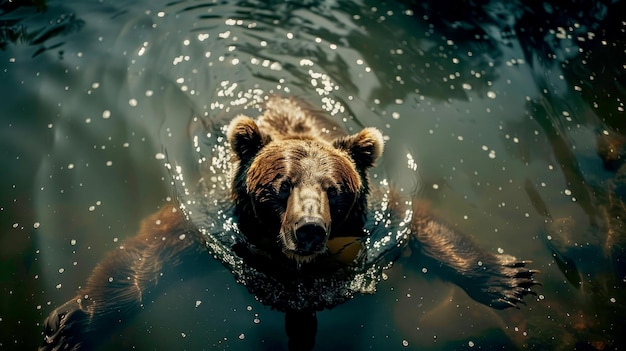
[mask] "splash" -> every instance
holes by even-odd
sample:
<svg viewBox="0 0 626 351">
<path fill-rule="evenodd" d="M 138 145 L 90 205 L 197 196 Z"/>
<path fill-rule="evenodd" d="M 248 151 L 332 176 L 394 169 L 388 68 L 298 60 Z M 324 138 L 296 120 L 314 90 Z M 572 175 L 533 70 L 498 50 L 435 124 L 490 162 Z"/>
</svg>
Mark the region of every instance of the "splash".
<svg viewBox="0 0 626 351">
<path fill-rule="evenodd" d="M 409 209 L 400 216 L 391 210 L 390 201 L 396 201 L 398 196 L 392 192 L 386 179 L 379 180 L 371 196 L 381 200 L 370 205 L 366 228 L 372 228 L 360 242 L 362 250 L 351 265 L 321 274 L 307 273 L 291 275 L 275 274 L 248 262 L 236 253 L 237 245 L 247 245 L 246 239 L 239 229 L 233 214 L 233 206 L 230 200 L 230 190 L 233 170 L 231 164 L 230 148 L 224 134 L 227 126 L 221 125 L 207 131 L 200 131 L 192 137 L 193 160 L 197 167 L 192 168 L 177 164 L 175 160 L 168 160 L 166 166 L 170 173 L 180 206 L 189 223 L 201 233 L 209 253 L 231 271 L 236 281 L 246 287 L 258 301 L 278 310 L 328 309 L 348 300 L 357 294 L 373 294 L 384 270 L 391 267 L 391 263 L 397 258 L 410 233 L 409 222 L 412 214 Z M 305 272 L 307 267 L 302 266 L 296 272 Z M 411 209 L 410 202 L 405 202 L 406 208 Z"/>
</svg>

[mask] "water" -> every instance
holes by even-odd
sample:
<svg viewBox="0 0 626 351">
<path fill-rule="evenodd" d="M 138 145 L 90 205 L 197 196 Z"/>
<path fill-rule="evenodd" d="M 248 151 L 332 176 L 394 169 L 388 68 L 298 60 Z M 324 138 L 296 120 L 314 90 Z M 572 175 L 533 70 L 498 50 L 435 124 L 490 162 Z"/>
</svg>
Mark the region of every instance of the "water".
<svg viewBox="0 0 626 351">
<path fill-rule="evenodd" d="M 43 319 L 53 308 L 73 296 L 100 258 L 136 231 L 139 221 L 174 196 L 165 163 L 171 160 L 185 167 L 194 162 L 193 139 L 200 119 L 219 126 L 240 112 L 256 114 L 258 101 L 268 94 L 296 95 L 324 108 L 349 130 L 370 126 L 379 127 L 387 137 L 385 153 L 376 170 L 377 180 L 386 179 L 407 193 L 417 192 L 451 223 L 469 233 L 486 249 L 532 260 L 543 284 L 520 310 L 495 311 L 471 301 L 461 290 L 428 274 L 415 260 L 403 259 L 387 271 L 375 295 L 359 296 L 319 316 L 318 349 L 549 349 L 612 349 L 622 345 L 624 301 L 621 183 L 597 155 L 596 135 L 622 136 L 624 125 L 624 5 L 613 1 L 575 2 L 562 6 L 557 3 L 492 1 L 482 7 L 450 1 L 414 2 L 343 1 L 305 2 L 136 1 L 130 4 L 101 1 L 54 1 L 32 6 L 0 5 L 0 109 L 2 144 L 0 267 L 0 346 L 7 349 L 33 349 L 39 344 Z M 232 278 L 231 272 L 208 255 L 180 275 L 163 277 L 171 286 L 146 303 L 142 312 L 102 339 L 103 349 L 284 349 L 283 315 L 263 306 Z M 577 221 L 568 232 L 546 231 L 546 221 L 570 216 Z"/>
</svg>

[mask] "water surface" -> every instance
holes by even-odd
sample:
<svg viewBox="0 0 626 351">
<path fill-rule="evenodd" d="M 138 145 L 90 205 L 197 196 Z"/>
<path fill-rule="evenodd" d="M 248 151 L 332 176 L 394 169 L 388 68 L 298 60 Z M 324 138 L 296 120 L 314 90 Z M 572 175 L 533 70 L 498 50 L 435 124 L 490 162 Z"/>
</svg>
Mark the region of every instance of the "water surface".
<svg viewBox="0 0 626 351">
<path fill-rule="evenodd" d="M 186 166 L 194 161 L 194 140 L 200 120 L 220 126 L 238 113 L 256 114 L 263 98 L 269 94 L 295 95 L 323 108 L 352 132 L 369 125 L 381 129 L 387 138 L 385 153 L 375 172 L 376 181 L 386 181 L 425 199 L 453 225 L 472 235 L 487 250 L 532 260 L 543 284 L 520 310 L 496 311 L 472 301 L 458 288 L 423 271 L 418 260 L 402 259 L 387 271 L 376 295 L 364 295 L 319 315 L 318 349 L 356 350 L 529 349 L 547 350 L 612 349 L 622 345 L 625 293 L 620 179 L 599 158 L 596 137 L 624 135 L 624 6 L 616 1 L 562 2 L 489 1 L 480 6 L 448 1 L 303 1 L 197 1 L 55 1 L 0 5 L 0 97 L 2 176 L 0 186 L 0 347 L 10 349 L 33 349 L 40 343 L 43 318 L 55 307 L 73 296 L 102 256 L 135 232 L 141 219 L 175 196 L 164 164 L 170 160 Z M 143 311 L 102 340 L 103 349 L 284 349 L 283 315 L 258 303 L 223 265 L 208 256 L 179 276 L 163 277 L 171 286 L 146 303 Z M 577 221 L 568 232 L 546 230 L 546 224 L 565 216 Z"/>
</svg>

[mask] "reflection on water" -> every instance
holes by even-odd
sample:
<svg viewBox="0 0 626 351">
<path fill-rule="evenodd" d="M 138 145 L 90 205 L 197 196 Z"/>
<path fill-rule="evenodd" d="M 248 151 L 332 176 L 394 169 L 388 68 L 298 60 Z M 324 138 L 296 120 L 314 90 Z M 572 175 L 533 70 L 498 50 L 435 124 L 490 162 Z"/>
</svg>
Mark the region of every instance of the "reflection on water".
<svg viewBox="0 0 626 351">
<path fill-rule="evenodd" d="M 186 169 L 194 167 L 196 148 L 206 143 L 198 121 L 219 127 L 239 112 L 255 115 L 261 98 L 267 94 L 298 95 L 325 109 L 349 130 L 367 126 L 379 127 L 388 138 L 385 154 L 376 171 L 376 181 L 388 180 L 408 193 L 419 190 L 451 223 L 474 235 L 481 246 L 533 260 L 543 283 L 539 297 L 520 310 L 497 312 L 477 304 L 449 284 L 432 279 L 416 261 L 404 260 L 388 271 L 375 296 L 361 296 L 319 316 L 318 349 L 503 349 L 615 349 L 624 344 L 621 328 L 625 305 L 622 169 L 624 114 L 624 5 L 618 1 L 524 2 L 491 1 L 479 6 L 470 2 L 404 1 L 381 3 L 377 1 L 310 1 L 302 4 L 289 2 L 138 1 L 131 4 L 61 1 L 0 4 L 0 65 L 2 175 L 0 257 L 2 296 L 0 346 L 19 349 L 37 346 L 43 319 L 52 308 L 72 296 L 102 255 L 136 230 L 138 221 L 172 196 L 164 156 Z M 208 257 L 194 267 L 201 276 L 163 277 L 173 284 L 106 341 L 106 348 L 273 349 L 284 347 L 281 314 L 265 308 L 236 283 L 229 272 Z M 608 154 L 603 146 L 605 136 L 611 136 Z"/>
</svg>

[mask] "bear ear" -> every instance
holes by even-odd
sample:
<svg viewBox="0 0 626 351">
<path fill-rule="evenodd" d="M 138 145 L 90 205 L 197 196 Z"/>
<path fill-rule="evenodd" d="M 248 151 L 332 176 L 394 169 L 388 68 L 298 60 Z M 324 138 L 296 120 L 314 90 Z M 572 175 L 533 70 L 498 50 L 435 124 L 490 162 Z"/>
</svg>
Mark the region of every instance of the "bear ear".
<svg viewBox="0 0 626 351">
<path fill-rule="evenodd" d="M 366 128 L 356 134 L 339 138 L 333 141 L 333 146 L 348 153 L 354 161 L 358 168 L 365 169 L 373 166 L 377 158 L 382 154 L 384 146 L 384 142 L 382 134 L 378 129 L 369 127 L 371 128 Z"/>
<path fill-rule="evenodd" d="M 236 153 L 240 160 L 245 161 L 253 158 L 262 147 L 269 141 L 269 137 L 262 134 L 257 125 L 252 118 L 241 115 L 233 119 L 229 125 L 226 134 L 232 150 Z"/>
</svg>

